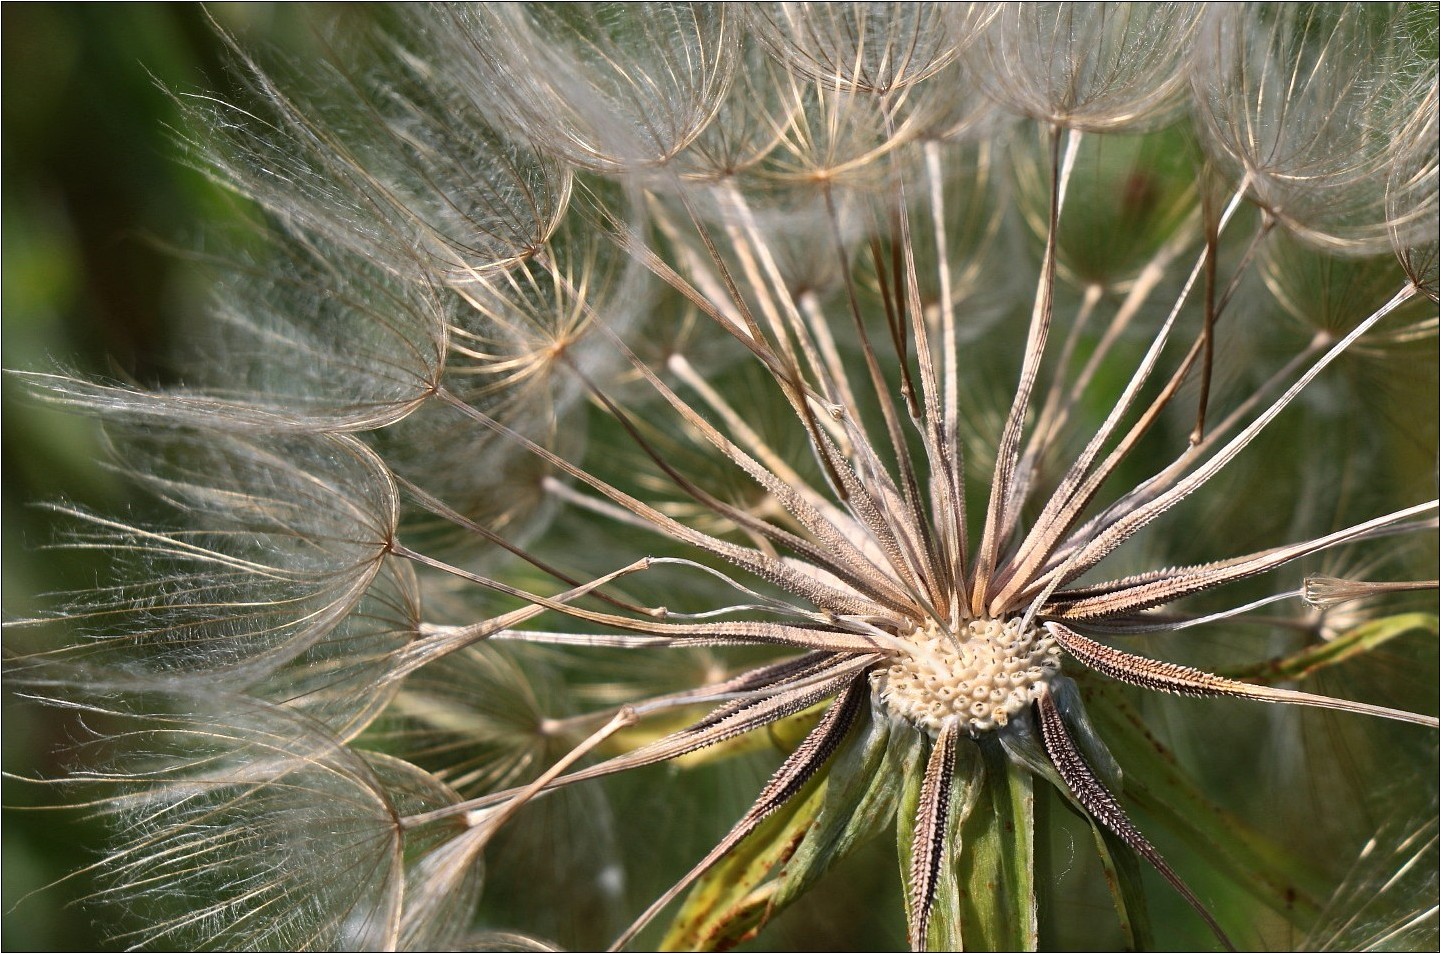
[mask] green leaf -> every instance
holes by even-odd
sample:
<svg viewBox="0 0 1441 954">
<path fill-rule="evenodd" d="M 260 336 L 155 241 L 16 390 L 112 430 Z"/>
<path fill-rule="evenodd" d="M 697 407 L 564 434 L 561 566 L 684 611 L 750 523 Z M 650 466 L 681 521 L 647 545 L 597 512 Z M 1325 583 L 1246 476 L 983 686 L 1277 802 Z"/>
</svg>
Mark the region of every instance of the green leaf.
<svg viewBox="0 0 1441 954">
<path fill-rule="evenodd" d="M 1174 754 L 1151 732 L 1119 686 L 1088 680 L 1089 711 L 1097 715 L 1110 747 L 1127 767 L 1124 783 L 1125 800 L 1139 807 L 1186 842 L 1216 870 L 1303 929 L 1313 919 L 1328 888 L 1312 867 L 1207 798 L 1177 763 Z"/>
<path fill-rule="evenodd" d="M 1142 858 L 1125 840 L 1098 823 L 1073 796 L 1069 789 L 1054 771 L 1047 771 L 1047 776 L 1078 814 L 1086 820 L 1092 831 L 1099 858 L 1127 946 L 1130 950 L 1148 950 L 1154 948 L 1154 937 L 1142 877 Z M 1056 679 L 1052 688 L 1071 735 L 1092 771 L 1112 793 L 1120 794 L 1125 788 L 1121 768 L 1090 720 L 1075 683 L 1068 678 Z"/>
<path fill-rule="evenodd" d="M 958 876 L 965 947 L 974 950 L 1035 951 L 1038 945 L 1038 923 L 1034 873 L 1035 853 L 1034 791 L 1030 770 L 1012 761 L 992 734 L 977 741 L 984 777 L 976 808 L 960 827 L 960 842 L 964 846 Z"/>
<path fill-rule="evenodd" d="M 779 883 L 773 876 L 792 856 L 816 820 L 824 800 L 826 786 L 819 775 L 798 794 L 777 810 L 695 884 L 658 947 L 665 951 L 725 950 L 753 937 L 771 914 L 771 900 Z"/>
<path fill-rule="evenodd" d="M 1129 950 L 1154 950 L 1155 941 L 1142 879 L 1142 864 L 1138 853 L 1116 835 L 1088 817 L 1100 861 L 1127 946 Z"/>
<path fill-rule="evenodd" d="M 889 824 L 900 789 L 898 774 L 890 770 L 887 755 L 891 745 L 890 720 L 874 713 L 850 733 L 827 769 L 712 868 L 691 891 L 661 944 L 664 950 L 704 950 L 730 947 L 755 935 L 771 917 L 805 893 L 832 865 Z"/>
<path fill-rule="evenodd" d="M 1220 671 L 1221 675 L 1267 684 L 1301 679 L 1317 671 L 1370 651 L 1395 638 L 1413 631 L 1420 631 L 1435 636 L 1438 632 L 1438 617 L 1433 613 L 1413 612 L 1376 619 L 1353 628 L 1331 640 L 1307 647 L 1292 654 L 1245 667 Z"/>
<path fill-rule="evenodd" d="M 833 865 L 844 859 L 856 848 L 888 826 L 901 791 L 900 776 L 891 770 L 887 757 L 893 735 L 916 734 L 905 729 L 893 733 L 891 719 L 874 711 L 836 756 L 828 774 L 823 803 L 815 824 L 807 833 L 783 872 L 771 902 L 773 914 L 800 897 Z"/>
</svg>

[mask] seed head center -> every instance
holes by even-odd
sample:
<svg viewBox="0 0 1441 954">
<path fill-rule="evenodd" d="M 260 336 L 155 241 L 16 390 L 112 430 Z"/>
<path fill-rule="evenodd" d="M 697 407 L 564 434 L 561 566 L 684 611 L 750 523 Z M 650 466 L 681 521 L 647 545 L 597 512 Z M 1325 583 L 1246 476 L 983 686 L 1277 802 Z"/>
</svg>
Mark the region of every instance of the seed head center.
<svg viewBox="0 0 1441 954">
<path fill-rule="evenodd" d="M 895 656 L 890 667 L 874 676 L 873 689 L 893 714 L 899 715 L 935 736 L 947 718 L 956 718 L 974 735 L 1004 726 L 1043 692 L 1046 685 L 1060 670 L 1059 650 L 1054 640 L 1034 625 L 1023 627 L 1021 618 L 995 619 L 982 617 L 967 621 L 951 633 L 932 622 L 905 637 L 912 651 Z"/>
</svg>

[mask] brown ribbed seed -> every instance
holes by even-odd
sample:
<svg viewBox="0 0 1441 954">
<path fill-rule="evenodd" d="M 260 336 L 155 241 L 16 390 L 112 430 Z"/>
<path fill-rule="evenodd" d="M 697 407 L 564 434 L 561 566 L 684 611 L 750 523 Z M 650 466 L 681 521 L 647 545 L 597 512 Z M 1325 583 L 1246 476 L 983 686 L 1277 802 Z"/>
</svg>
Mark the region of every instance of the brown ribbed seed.
<svg viewBox="0 0 1441 954">
<path fill-rule="evenodd" d="M 953 719 L 944 722 L 933 745 L 919 795 L 910 874 L 911 891 L 908 902 L 912 951 L 926 950 L 930 920 L 943 865 L 948 862 L 948 849 L 951 843 L 947 822 L 954 790 L 959 724 Z"/>
<path fill-rule="evenodd" d="M 1269 686 L 1241 682 L 1188 667 L 1134 655 L 1097 642 L 1055 622 L 1047 622 L 1046 629 L 1063 650 L 1091 669 L 1118 680 L 1144 688 L 1196 697 L 1225 696 L 1359 713 L 1439 728 L 1441 724 L 1435 717 L 1360 702 Z"/>
</svg>

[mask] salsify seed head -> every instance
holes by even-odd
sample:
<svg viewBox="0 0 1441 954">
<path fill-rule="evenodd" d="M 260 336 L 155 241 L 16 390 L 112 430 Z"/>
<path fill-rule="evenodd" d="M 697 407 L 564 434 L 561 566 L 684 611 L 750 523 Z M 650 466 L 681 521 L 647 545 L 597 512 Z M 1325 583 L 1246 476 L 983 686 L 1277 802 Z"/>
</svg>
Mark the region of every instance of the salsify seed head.
<svg viewBox="0 0 1441 954">
<path fill-rule="evenodd" d="M 254 217 L 178 385 L 155 389 L 61 373 L 28 373 L 34 393 L 105 422 L 115 467 L 156 503 L 123 516 L 61 503 L 61 550 L 105 559 L 98 582 L 8 626 L 15 684 L 83 725 L 74 785 L 116 833 L 95 871 L 126 943 L 166 948 L 547 949 L 549 944 L 718 949 L 749 940 L 926 949 L 1268 946 L 1329 932 L 1370 891 L 1376 943 L 1435 944 L 1435 911 L 1402 872 L 1337 857 L 1415 860 L 1426 850 L 1364 841 L 1423 837 L 1435 794 L 1435 731 L 1434 664 L 1435 414 L 1436 30 L 1410 11 L 1351 4 L 605 4 L 404 6 L 323 35 L 315 62 L 271 65 L 226 36 L 249 101 L 179 94 L 187 154 Z M 1118 916 L 1096 933 L 1073 909 L 1105 901 Z M 853 906 L 876 934 L 830 935 Z M 1150 916 L 1178 896 L 1193 914 Z"/>
<path fill-rule="evenodd" d="M 906 636 L 907 651 L 895 653 L 889 668 L 873 675 L 873 691 L 889 710 L 935 736 L 948 720 L 958 720 L 973 735 L 1002 727 L 1046 692 L 1049 682 L 1062 668 L 1056 641 L 1019 616 L 1003 620 L 984 618 L 971 619 L 951 633 L 931 623 Z"/>
</svg>

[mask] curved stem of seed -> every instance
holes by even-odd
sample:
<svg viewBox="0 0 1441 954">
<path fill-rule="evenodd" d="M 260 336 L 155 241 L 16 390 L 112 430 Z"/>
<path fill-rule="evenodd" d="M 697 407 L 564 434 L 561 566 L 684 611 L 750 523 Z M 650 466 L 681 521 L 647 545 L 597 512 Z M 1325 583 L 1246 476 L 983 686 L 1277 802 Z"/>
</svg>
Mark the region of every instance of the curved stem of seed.
<svg viewBox="0 0 1441 954">
<path fill-rule="evenodd" d="M 1304 592 L 1298 589 L 1280 592 L 1231 608 L 1200 616 L 1179 614 L 1167 616 L 1145 613 L 1087 622 L 1092 629 L 1099 629 L 1108 634 L 1138 634 L 1182 630 L 1250 613 L 1254 610 L 1277 602 L 1301 598 Z M 1266 617 L 1264 621 L 1256 619 L 1241 620 L 1248 623 L 1261 623 L 1268 626 L 1281 625 L 1281 617 Z M 1301 623 L 1305 627 L 1311 624 Z"/>
<path fill-rule="evenodd" d="M 618 732 L 635 724 L 639 718 L 631 706 L 622 706 L 606 724 L 579 743 L 541 775 L 521 789 L 506 803 L 498 808 L 465 809 L 463 804 L 403 817 L 399 820 L 402 829 L 412 829 L 428 823 L 461 814 L 468 828 L 485 830 L 484 841 L 497 831 L 522 807 L 538 795 L 577 761 Z"/>
<path fill-rule="evenodd" d="M 563 572 L 492 530 L 467 517 L 402 476 L 396 475 L 395 480 L 422 508 L 458 526 L 482 537 L 488 542 L 508 551 L 550 576 L 572 587 L 584 586 L 580 579 Z M 596 592 L 596 597 L 621 609 L 636 613 L 651 614 L 648 608 L 625 602 L 604 592 Z M 552 482 L 569 490 L 568 486 L 548 476 L 543 479 L 543 488 L 549 490 L 545 482 Z M 650 529 L 648 525 L 637 520 L 636 524 Z M 624 516 L 629 517 L 628 513 L 620 511 Z"/>
<path fill-rule="evenodd" d="M 397 680 L 438 657 L 457 651 L 535 618 L 546 610 L 565 606 L 623 577 L 649 569 L 650 561 L 645 558 L 549 598 L 542 598 L 459 569 L 411 550 L 396 542 L 389 548 L 393 554 L 443 571 L 450 572 L 462 578 L 527 601 L 528 605 L 493 618 L 465 626 L 424 629 L 422 638 L 411 642 L 397 654 L 394 668 L 387 678 Z"/>
<path fill-rule="evenodd" d="M 1191 446 L 1200 443 L 1204 437 L 1214 361 L 1214 328 L 1217 316 L 1217 262 L 1219 238 L 1219 219 L 1213 215 L 1213 196 L 1210 190 L 1203 190 L 1203 207 L 1206 224 L 1204 267 L 1205 276 L 1203 297 L 1204 309 L 1204 321 L 1200 342 L 1202 354 L 1196 422 L 1189 440 Z"/>
<path fill-rule="evenodd" d="M 1436 718 L 1415 713 L 1303 692 L 1241 682 L 1177 664 L 1159 661 L 1125 652 L 1089 639 L 1058 623 L 1048 622 L 1044 625 L 1061 647 L 1088 667 L 1117 680 L 1145 688 L 1188 696 L 1232 696 L 1267 702 L 1294 704 L 1364 714 L 1438 728 L 1441 724 Z"/>
<path fill-rule="evenodd" d="M 588 753 L 618 732 L 635 724 L 639 718 L 631 706 L 623 706 L 607 723 L 578 744 L 568 753 L 528 785 L 513 799 L 497 811 L 477 811 L 469 813 L 464 818 L 470 827 L 484 827 L 487 839 L 497 831 L 525 805 L 568 769 Z"/>
<path fill-rule="evenodd" d="M 947 822 L 953 790 L 960 722 L 953 717 L 944 721 L 932 748 L 919 794 L 910 871 L 910 893 L 907 900 L 910 923 L 910 942 L 913 951 L 926 951 L 929 923 L 943 864 L 947 862 L 949 839 Z"/>
<path fill-rule="evenodd" d="M 1110 791 L 1099 781 L 1078 751 L 1065 726 L 1063 718 L 1051 695 L 1047 691 L 1036 702 L 1043 745 L 1053 765 L 1075 798 L 1094 819 L 1114 833 L 1155 868 L 1201 917 L 1226 949 L 1232 951 L 1236 949 L 1226 934 L 1200 901 L 1132 822 Z"/>
</svg>

